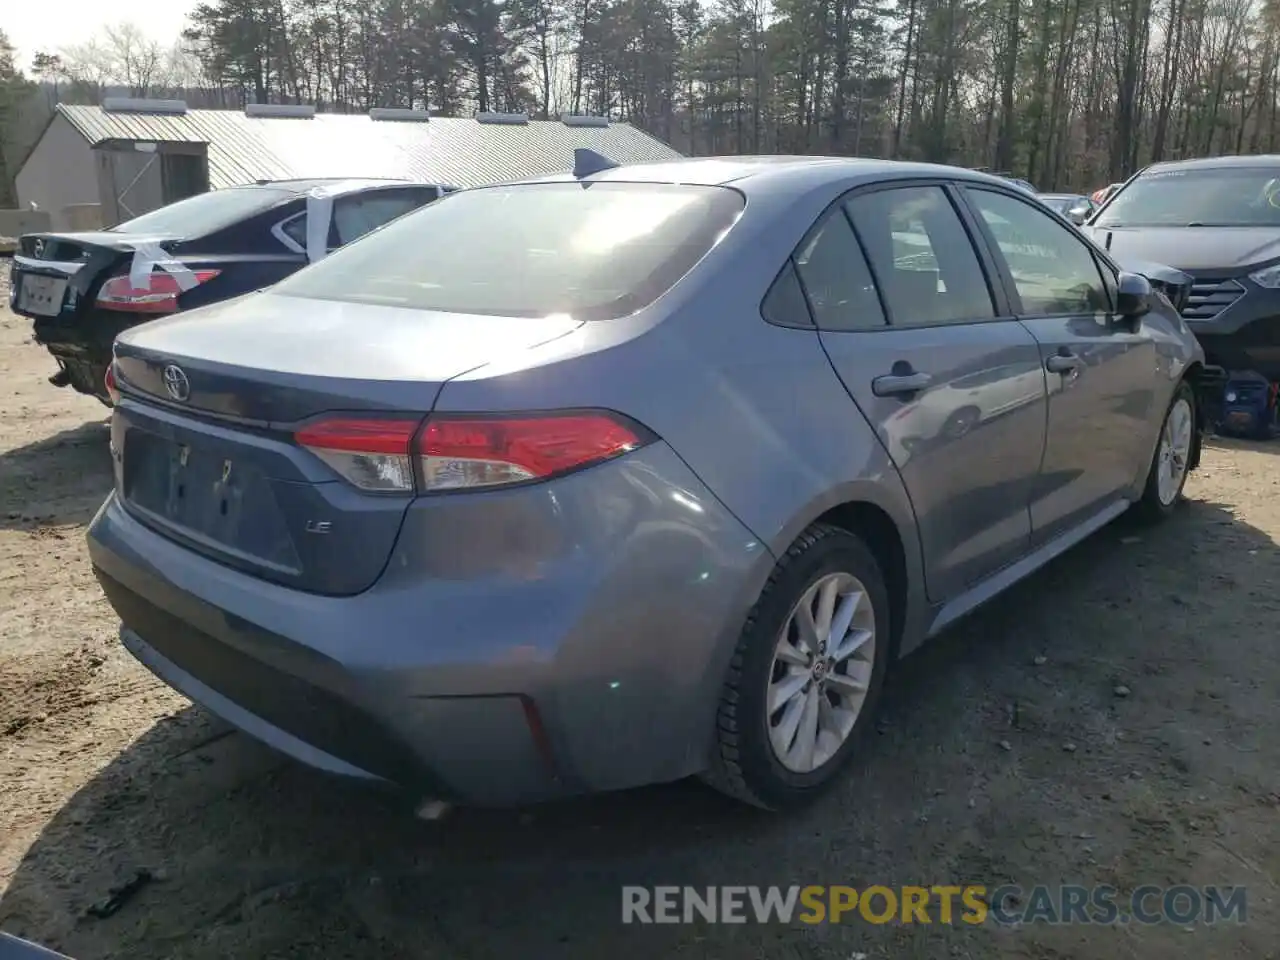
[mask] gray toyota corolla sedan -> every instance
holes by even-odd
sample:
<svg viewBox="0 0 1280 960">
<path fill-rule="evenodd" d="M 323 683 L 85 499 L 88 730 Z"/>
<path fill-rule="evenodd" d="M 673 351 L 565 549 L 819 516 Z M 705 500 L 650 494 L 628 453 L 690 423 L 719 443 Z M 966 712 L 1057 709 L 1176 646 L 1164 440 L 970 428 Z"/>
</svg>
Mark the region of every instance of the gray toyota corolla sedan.
<svg viewBox="0 0 1280 960">
<path fill-rule="evenodd" d="M 170 685 L 259 739 L 327 771 L 396 782 L 425 800 L 501 805 L 702 775 L 722 790 L 765 807 L 782 807 L 817 791 L 848 761 L 893 661 L 1134 505 L 1153 519 L 1173 511 L 1199 452 L 1199 346 L 1167 301 L 1013 184 L 950 167 L 824 158 L 727 158 L 614 168 L 599 162 L 550 179 L 464 191 L 395 221 L 266 291 L 139 327 L 120 337 L 110 377 L 115 488 L 89 529 L 90 556 L 131 653 Z"/>
</svg>

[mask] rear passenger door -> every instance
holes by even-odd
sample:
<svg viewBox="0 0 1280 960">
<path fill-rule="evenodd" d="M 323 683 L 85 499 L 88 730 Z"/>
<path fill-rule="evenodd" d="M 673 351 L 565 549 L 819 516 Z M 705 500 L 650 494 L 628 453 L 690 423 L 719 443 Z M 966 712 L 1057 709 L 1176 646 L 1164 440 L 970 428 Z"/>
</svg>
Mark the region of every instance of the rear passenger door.
<svg viewBox="0 0 1280 960">
<path fill-rule="evenodd" d="M 1000 308 L 1001 298 L 991 287 L 948 185 L 915 182 L 884 189 L 855 191 L 826 214 L 794 254 L 796 286 L 807 299 L 826 352 L 852 398 L 874 428 L 902 476 L 916 512 L 930 599 L 947 600 L 1027 552 L 1030 538 L 1029 499 L 1040 465 L 1044 431 L 1044 380 L 1035 338 Z"/>
<path fill-rule="evenodd" d="M 988 235 L 1018 317 L 1037 339 L 1046 369 L 1048 393 L 1048 425 L 1044 463 L 1031 506 L 1033 538 L 1038 545 L 1079 525 L 1115 504 L 1134 482 L 1150 452 L 1150 425 L 1156 400 L 1156 347 L 1142 322 L 1117 317 L 1113 308 L 1116 276 L 1079 234 L 1025 199 L 994 189 L 966 187 L 964 193 Z"/>
</svg>

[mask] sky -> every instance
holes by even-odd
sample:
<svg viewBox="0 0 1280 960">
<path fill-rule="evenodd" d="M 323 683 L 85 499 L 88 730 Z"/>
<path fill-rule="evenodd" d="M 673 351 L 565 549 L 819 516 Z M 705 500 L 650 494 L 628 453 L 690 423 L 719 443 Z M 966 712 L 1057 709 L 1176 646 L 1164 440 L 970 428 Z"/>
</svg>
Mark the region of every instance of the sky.
<svg viewBox="0 0 1280 960">
<path fill-rule="evenodd" d="M 131 21 L 147 36 L 167 46 L 176 41 L 185 24 L 186 15 L 197 5 L 198 0 L 62 0 L 53 5 L 25 0 L 0 0 L 0 25 L 16 48 L 18 67 L 29 72 L 32 56 L 38 51 L 56 52 L 60 48 L 80 44 L 90 40 L 106 26 Z"/>
</svg>

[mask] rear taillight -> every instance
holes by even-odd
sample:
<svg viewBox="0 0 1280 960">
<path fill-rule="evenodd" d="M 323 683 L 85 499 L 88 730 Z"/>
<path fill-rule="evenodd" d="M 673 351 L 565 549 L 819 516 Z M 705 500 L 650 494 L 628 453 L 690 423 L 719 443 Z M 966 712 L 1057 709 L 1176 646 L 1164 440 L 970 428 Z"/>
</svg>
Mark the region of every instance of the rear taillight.
<svg viewBox="0 0 1280 960">
<path fill-rule="evenodd" d="M 411 453 L 411 444 L 418 424 L 418 420 L 384 420 L 335 418 L 317 422 L 298 431 L 294 436 L 297 442 L 315 454 L 355 486 L 370 491 L 411 493 L 415 490 Z"/>
<path fill-rule="evenodd" d="M 119 390 L 115 372 L 114 361 L 107 367 L 104 379 L 104 387 L 113 406 L 118 404 L 121 395 Z"/>
<path fill-rule="evenodd" d="M 504 418 L 443 417 L 429 419 L 418 438 L 417 451 L 425 491 L 487 487 L 545 479 L 618 456 L 645 444 L 639 430 L 607 412 L 576 413 Z"/>
<path fill-rule="evenodd" d="M 295 435 L 297 442 L 317 455 L 357 487 L 371 491 L 428 493 L 497 487 L 544 480 L 617 457 L 647 444 L 654 438 L 642 428 L 617 415 L 602 411 L 577 411 L 564 413 L 483 417 L 450 415 L 430 418 L 415 434 L 416 421 L 331 418 L 305 427 Z"/>
<path fill-rule="evenodd" d="M 177 310 L 177 301 L 180 294 L 184 292 L 176 277 L 167 272 L 156 271 L 147 276 L 146 287 L 134 287 L 128 274 L 112 277 L 104 282 L 97 295 L 97 306 L 106 309 L 142 313 L 169 313 Z M 190 271 L 190 277 L 194 285 L 202 284 L 216 277 L 221 271 L 214 269 Z"/>
</svg>

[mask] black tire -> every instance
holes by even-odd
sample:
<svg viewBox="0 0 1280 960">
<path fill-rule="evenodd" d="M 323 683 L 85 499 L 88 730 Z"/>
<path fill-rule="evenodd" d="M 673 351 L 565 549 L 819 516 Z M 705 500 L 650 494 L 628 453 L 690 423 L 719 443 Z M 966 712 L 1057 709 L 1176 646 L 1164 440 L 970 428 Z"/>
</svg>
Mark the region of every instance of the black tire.
<svg viewBox="0 0 1280 960">
<path fill-rule="evenodd" d="M 1190 469 L 1184 470 L 1174 496 L 1167 502 L 1162 501 L 1159 490 L 1158 469 L 1161 452 L 1161 442 L 1158 436 L 1141 498 L 1136 505 L 1136 512 L 1141 520 L 1152 523 L 1164 520 L 1176 510 L 1182 498 L 1183 491 Z M 1184 381 L 1177 388 L 1161 422 L 1160 433 L 1162 434 L 1171 412 L 1183 400 L 1190 406 L 1192 429 L 1196 430 L 1197 418 L 1196 395 L 1190 384 Z"/>
<path fill-rule="evenodd" d="M 858 742 L 872 723 L 891 653 L 890 606 L 882 572 L 872 552 L 858 536 L 834 526 L 814 525 L 804 531 L 777 564 L 758 601 L 750 611 L 728 669 L 717 714 L 716 738 L 711 765 L 703 777 L 711 786 L 741 801 L 770 810 L 790 808 L 815 796 L 845 767 Z M 808 588 L 821 578 L 836 571 L 850 574 L 862 582 L 874 612 L 875 646 L 865 701 L 845 742 L 827 762 L 807 774 L 794 773 L 780 763 L 769 740 L 767 696 L 778 635 Z"/>
</svg>

